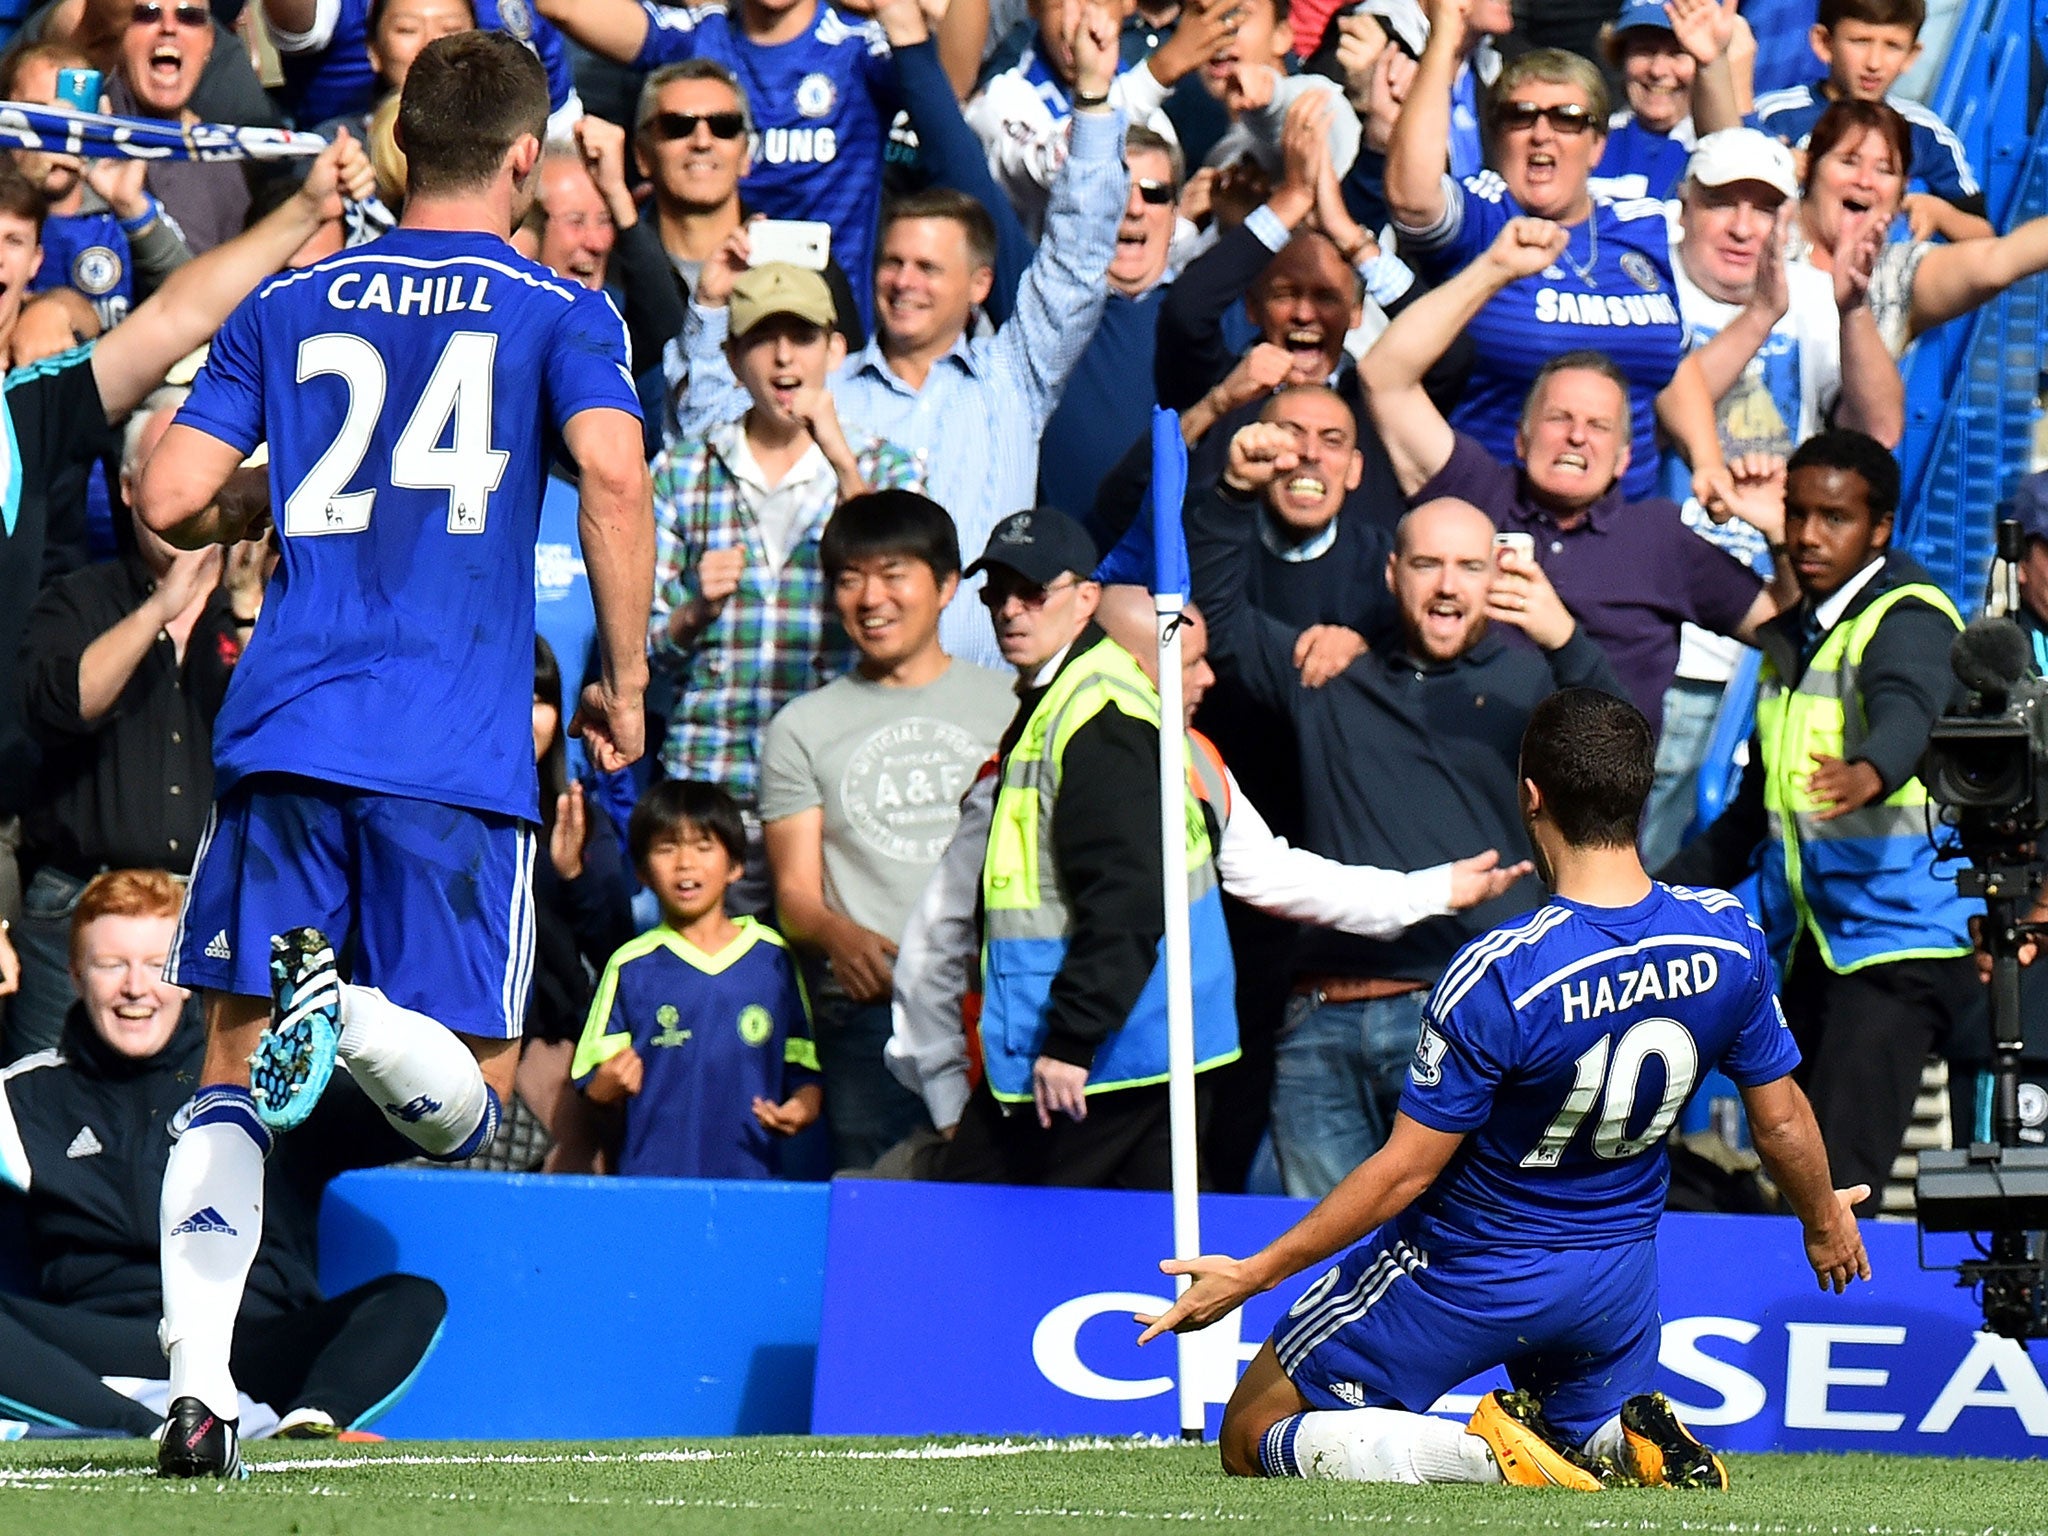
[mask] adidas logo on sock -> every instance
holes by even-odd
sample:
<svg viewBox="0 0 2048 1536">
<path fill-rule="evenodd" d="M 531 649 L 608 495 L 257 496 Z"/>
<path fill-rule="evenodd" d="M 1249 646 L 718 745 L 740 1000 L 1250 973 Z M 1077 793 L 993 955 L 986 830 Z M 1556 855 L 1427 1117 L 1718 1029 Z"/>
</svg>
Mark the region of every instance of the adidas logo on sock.
<svg viewBox="0 0 2048 1536">
<path fill-rule="evenodd" d="M 443 1107 L 442 1103 L 422 1093 L 404 1104 L 388 1104 L 384 1106 L 386 1112 L 409 1124 L 416 1124 L 427 1115 L 440 1112 Z"/>
<path fill-rule="evenodd" d="M 67 1148 L 65 1154 L 68 1159 L 76 1160 L 100 1154 L 104 1151 L 103 1145 L 91 1128 L 82 1126 Z"/>
<path fill-rule="evenodd" d="M 238 1235 L 236 1231 L 214 1208 L 206 1207 L 197 1211 L 173 1227 L 168 1236 L 173 1237 L 202 1233 L 213 1233 L 223 1235 Z"/>
<path fill-rule="evenodd" d="M 232 949 L 224 928 L 216 934 L 207 944 L 204 950 L 205 957 L 224 961 L 232 959 Z"/>
</svg>

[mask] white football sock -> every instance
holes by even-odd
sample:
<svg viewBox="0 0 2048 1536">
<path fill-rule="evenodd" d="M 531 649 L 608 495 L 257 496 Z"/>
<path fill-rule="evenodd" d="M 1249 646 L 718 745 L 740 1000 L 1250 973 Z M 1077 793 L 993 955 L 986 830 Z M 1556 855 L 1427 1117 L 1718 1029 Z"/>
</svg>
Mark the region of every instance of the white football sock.
<svg viewBox="0 0 2048 1536">
<path fill-rule="evenodd" d="M 430 1157 L 451 1158 L 472 1155 L 496 1128 L 497 1103 L 469 1049 L 456 1034 L 426 1015 L 390 1002 L 377 988 L 345 984 L 342 989 L 339 1058 L 394 1128 L 420 1146 Z"/>
<path fill-rule="evenodd" d="M 1597 1429 L 1585 1442 L 1584 1451 L 1591 1456 L 1608 1458 L 1624 1468 L 1632 1467 L 1632 1458 L 1628 1451 L 1626 1437 L 1622 1429 L 1620 1416 L 1618 1413 Z"/>
<path fill-rule="evenodd" d="M 262 1237 L 265 1158 L 271 1142 L 246 1089 L 211 1087 L 197 1095 L 193 1119 L 171 1147 L 162 1188 L 160 1252 L 164 1314 L 159 1338 L 169 1359 L 169 1397 L 195 1396 L 221 1418 L 237 1418 L 240 1403 L 230 1367 L 234 1328 L 248 1272 Z"/>
<path fill-rule="evenodd" d="M 1295 1417 L 1291 1443 L 1282 1464 L 1302 1478 L 1374 1482 L 1427 1483 L 1494 1483 L 1503 1479 L 1486 1442 L 1450 1421 L 1394 1409 L 1363 1408 L 1350 1410 L 1309 1412 Z"/>
</svg>

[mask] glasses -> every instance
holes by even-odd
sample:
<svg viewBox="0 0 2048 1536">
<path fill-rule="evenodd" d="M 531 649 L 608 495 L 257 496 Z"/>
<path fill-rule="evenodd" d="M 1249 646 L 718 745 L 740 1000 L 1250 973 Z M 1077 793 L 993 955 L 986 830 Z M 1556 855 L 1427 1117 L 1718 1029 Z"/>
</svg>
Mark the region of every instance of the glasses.
<svg viewBox="0 0 2048 1536">
<path fill-rule="evenodd" d="M 169 10 L 168 14 L 180 28 L 195 29 L 210 27 L 212 14 L 205 6 L 192 4 L 179 4 Z M 153 0 L 143 0 L 132 7 L 131 24 L 139 26 L 158 27 L 162 25 L 167 14 L 166 7 Z"/>
<path fill-rule="evenodd" d="M 654 137 L 663 141 L 675 141 L 692 137 L 700 123 L 706 125 L 715 139 L 731 141 L 740 137 L 747 131 L 744 115 L 739 112 L 719 112 L 707 114 L 657 112 L 649 121 L 648 126 Z"/>
<path fill-rule="evenodd" d="M 1163 206 L 1173 202 L 1175 195 L 1172 183 L 1146 179 L 1134 179 L 1133 184 L 1143 202 L 1153 206 Z"/>
<path fill-rule="evenodd" d="M 1025 609 L 1035 611 L 1044 607 L 1051 598 L 1080 584 L 1079 577 L 1063 577 L 1047 585 L 1039 586 L 1008 579 L 999 579 L 992 571 L 980 594 L 982 603 L 992 611 L 1000 611 L 1013 596 Z"/>
<path fill-rule="evenodd" d="M 1538 119 L 1546 120 L 1555 134 L 1566 137 L 1577 137 L 1594 128 L 1594 115 L 1585 107 L 1574 104 L 1563 104 L 1547 107 L 1526 101 L 1515 101 L 1504 105 L 1495 112 L 1494 120 L 1497 130 L 1510 133 L 1532 131 Z"/>
</svg>

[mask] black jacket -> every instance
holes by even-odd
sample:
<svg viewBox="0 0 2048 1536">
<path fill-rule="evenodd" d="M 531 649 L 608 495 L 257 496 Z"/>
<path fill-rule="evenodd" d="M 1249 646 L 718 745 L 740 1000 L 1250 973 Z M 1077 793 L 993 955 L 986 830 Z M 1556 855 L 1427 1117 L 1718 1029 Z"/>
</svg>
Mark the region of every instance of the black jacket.
<svg viewBox="0 0 2048 1536">
<path fill-rule="evenodd" d="M 115 1315 L 153 1317 L 161 1314 L 159 1203 L 177 1113 L 196 1092 L 206 1039 L 193 1006 L 164 1050 L 138 1062 L 108 1048 L 89 1025 L 82 1003 L 73 1003 L 57 1049 L 25 1058 L 0 1075 L 0 1149 L 18 1141 L 21 1167 L 9 1151 L 0 1162 L 0 1191 L 11 1185 L 27 1225 L 27 1246 L 41 1300 Z M 278 1143 L 266 1165 L 264 1238 L 250 1271 L 242 1316 L 269 1316 L 321 1301 L 316 1272 L 318 1202 L 329 1179 L 350 1168 L 380 1165 L 416 1154 L 344 1073 L 336 1073 L 310 1120 Z"/>
<path fill-rule="evenodd" d="M 160 633 L 107 713 L 89 722 L 80 715 L 80 662 L 87 648 L 143 606 L 157 582 L 141 555 L 131 554 L 73 572 L 45 589 L 29 612 L 18 661 L 24 722 L 43 752 L 39 802 L 24 813 L 26 863 L 54 865 L 84 879 L 108 867 L 157 867 L 182 875 L 189 872 L 213 797 L 212 728 L 242 648 L 228 596 L 219 587 L 209 596 L 189 635 L 182 660 L 169 636 Z"/>
<path fill-rule="evenodd" d="M 1858 758 L 1877 769 L 1887 795 L 1916 774 L 1932 722 L 1945 708 L 1957 689 L 1948 658 L 1957 630 L 1945 613 L 1915 598 L 1898 601 L 1886 614 L 1866 650 L 1858 672 L 1859 698 L 1844 708 L 1861 708 L 1868 730 Z M 1740 788 L 1718 819 L 1658 871 L 1658 877 L 1673 883 L 1732 888 L 1757 867 L 1758 854 L 1769 829 L 1764 800 L 1765 770 L 1761 740 L 1753 736 Z M 1808 607 L 1802 602 L 1763 625 L 1758 642 L 1783 678 L 1795 686 L 1814 654 L 1800 645 Z M 1903 585 L 1933 582 L 1928 572 L 1907 554 L 1893 550 L 1885 555 L 1882 569 L 1849 604 L 1838 623 L 1848 623 L 1884 593 Z"/>
<path fill-rule="evenodd" d="M 556 871 L 548 847 L 548 829 L 543 830 L 534 865 L 536 940 L 535 990 L 525 1029 L 528 1038 L 558 1042 L 580 1039 L 594 993 L 593 973 L 600 973 L 613 953 L 636 934 L 631 909 L 633 883 L 611 818 L 593 794 L 584 798 L 587 816 L 583 873 L 574 880 L 563 880 Z"/>
<path fill-rule="evenodd" d="M 1489 635 L 1449 664 L 1418 661 L 1392 643 L 1374 649 L 1321 689 L 1303 688 L 1293 663 L 1294 630 L 1251 607 L 1244 596 L 1256 508 L 1214 490 L 1192 505 L 1188 523 L 1194 594 L 1209 624 L 1211 651 L 1220 673 L 1237 678 L 1249 694 L 1290 721 L 1301 755 L 1301 814 L 1305 846 L 1341 862 L 1412 871 L 1497 848 L 1504 863 L 1524 858 L 1529 850 L 1518 807 L 1516 772 L 1521 734 L 1535 705 L 1559 687 L 1590 686 L 1627 697 L 1603 654 L 1580 627 L 1558 651 L 1546 654 Z M 1434 981 L 1462 944 L 1536 903 L 1540 893 L 1532 876 L 1501 897 L 1463 912 L 1419 924 L 1391 940 L 1377 941 L 1327 930 L 1306 930 L 1296 955 L 1296 974 Z"/>
</svg>

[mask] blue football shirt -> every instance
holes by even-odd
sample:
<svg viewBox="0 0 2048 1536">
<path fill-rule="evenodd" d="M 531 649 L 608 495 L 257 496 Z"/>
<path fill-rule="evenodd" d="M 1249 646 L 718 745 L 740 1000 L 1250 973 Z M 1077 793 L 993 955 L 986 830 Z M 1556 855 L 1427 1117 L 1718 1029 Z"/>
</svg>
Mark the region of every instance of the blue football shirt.
<svg viewBox="0 0 2048 1536">
<path fill-rule="evenodd" d="M 568 420 L 588 408 L 638 412 L 621 319 L 602 295 L 558 279 L 490 234 L 399 229 L 374 243 L 266 282 L 228 318 L 177 420 L 247 453 L 267 440 L 273 517 L 283 554 L 254 636 L 228 691 L 214 730 L 218 793 L 252 772 L 288 772 L 341 785 L 536 819 L 538 789 L 530 734 L 536 549 L 546 456 Z"/>
<path fill-rule="evenodd" d="M 1685 332 L 1671 270 L 1665 204 L 1655 199 L 1612 200 L 1596 193 L 1590 220 L 1569 228 L 1567 251 L 1558 263 L 1531 277 L 1512 282 L 1484 306 L 1468 327 L 1476 358 L 1464 393 L 1450 415 L 1452 426 L 1471 435 L 1503 462 L 1516 462 L 1514 441 L 1528 391 L 1543 364 L 1566 351 L 1588 349 L 1606 353 L 1630 381 L 1631 460 L 1622 480 L 1625 499 L 1642 500 L 1659 492 L 1656 395 L 1670 382 L 1685 353 Z M 1433 229 L 1404 237 L 1404 245 L 1414 245 L 1430 282 L 1441 282 L 1482 254 L 1508 222 L 1524 214 L 1497 174 L 1490 171 L 1460 181 L 1445 179 L 1446 214 Z"/>
<path fill-rule="evenodd" d="M 377 76 L 367 54 L 371 0 L 339 0 L 339 10 L 329 42 L 320 50 L 280 55 L 284 83 L 281 95 L 298 125 L 308 127 L 368 112 L 374 106 L 378 91 Z M 558 29 L 530 9 L 526 0 L 471 0 L 479 28 L 505 31 L 532 48 L 548 72 L 551 109 L 564 107 L 573 91 L 573 76 L 566 46 Z"/>
<path fill-rule="evenodd" d="M 865 324 L 872 326 L 874 245 L 881 201 L 883 165 L 890 126 L 901 102 L 887 39 L 877 24 L 846 15 L 826 0 L 818 0 L 811 29 L 789 42 L 765 46 L 752 41 L 728 18 L 724 6 L 676 7 L 644 3 L 650 28 L 634 67 L 645 71 L 692 56 L 714 60 L 731 70 L 745 90 L 755 126 L 750 171 L 741 184 L 748 209 L 776 219 L 824 221 L 832 228 L 832 254 L 848 278 Z"/>
<path fill-rule="evenodd" d="M 1647 897 L 1628 908 L 1596 908 L 1556 897 L 1537 912 L 1468 943 L 1452 962 L 1430 997 L 1400 1109 L 1425 1126 L 1468 1135 L 1453 1161 L 1403 1219 L 1419 1242 L 1583 1248 L 1611 1246 L 1651 1236 L 1663 1208 L 1669 1175 L 1664 1140 L 1693 1088 L 1716 1067 L 1739 1086 L 1755 1086 L 1790 1074 L 1799 1058 L 1775 995 L 1775 975 L 1764 936 L 1731 894 L 1654 884 Z"/>
<path fill-rule="evenodd" d="M 1695 142 L 1689 118 L 1680 125 L 1681 131 L 1660 134 L 1644 126 L 1632 113 L 1625 110 L 1611 117 L 1605 150 L 1593 173 L 1595 188 L 1616 199 L 1648 197 L 1671 200 L 1677 196 Z"/>
<path fill-rule="evenodd" d="M 129 313 L 135 297 L 129 244 L 113 213 L 102 212 L 47 216 L 41 238 L 43 262 L 27 287 L 33 294 L 64 286 L 72 287 L 91 301 L 104 331 L 119 323 Z"/>
<path fill-rule="evenodd" d="M 607 963 L 571 1067 L 582 1086 L 599 1065 L 630 1046 L 643 1062 L 642 1089 L 628 1104 L 619 1172 L 626 1175 L 708 1178 L 776 1177 L 782 1138 L 761 1127 L 750 1107 L 757 1096 L 780 1104 L 799 1087 L 819 1079 L 806 998 L 784 939 L 752 918 L 740 917 L 738 936 L 718 955 L 704 954 L 664 924 L 625 944 Z"/>
</svg>

